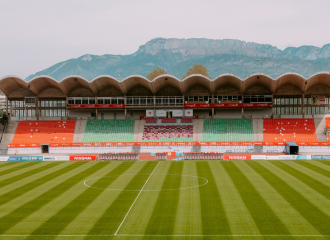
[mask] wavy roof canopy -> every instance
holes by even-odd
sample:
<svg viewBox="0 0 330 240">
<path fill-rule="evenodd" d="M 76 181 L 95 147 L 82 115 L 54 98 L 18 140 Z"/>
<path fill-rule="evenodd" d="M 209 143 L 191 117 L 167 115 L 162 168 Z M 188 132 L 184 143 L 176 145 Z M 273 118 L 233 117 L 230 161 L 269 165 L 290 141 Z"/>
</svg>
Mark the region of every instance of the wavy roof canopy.
<svg viewBox="0 0 330 240">
<path fill-rule="evenodd" d="M 5 77 L 0 80 L 0 89 L 9 99 L 18 97 L 22 97 L 33 95 L 38 96 L 43 92 L 47 90 L 54 89 L 61 92 L 66 96 L 70 96 L 70 93 L 78 89 L 83 89 L 96 96 L 103 90 L 107 88 L 113 87 L 119 90 L 124 95 L 128 93 L 133 89 L 138 86 L 146 88 L 155 94 L 163 88 L 168 87 L 173 87 L 184 93 L 188 92 L 192 88 L 197 85 L 205 88 L 213 94 L 219 89 L 225 86 L 230 86 L 236 88 L 239 92 L 243 94 L 247 91 L 255 86 L 261 86 L 267 89 L 272 93 L 276 93 L 277 89 L 281 88 L 287 85 L 292 85 L 298 89 L 303 93 L 310 89 L 316 85 L 325 85 L 330 88 L 330 72 L 320 72 L 307 79 L 296 73 L 287 73 L 282 75 L 276 79 L 273 79 L 269 76 L 260 73 L 249 76 L 245 79 L 241 79 L 235 75 L 229 74 L 221 75 L 211 80 L 202 75 L 198 74 L 191 75 L 182 80 L 168 74 L 164 74 L 151 81 L 140 75 L 133 75 L 125 78 L 122 82 L 113 77 L 108 75 L 101 75 L 89 82 L 81 76 L 69 76 L 58 82 L 50 76 L 40 76 L 36 77 L 29 82 L 27 82 L 20 78 L 15 76 L 9 76 Z"/>
</svg>

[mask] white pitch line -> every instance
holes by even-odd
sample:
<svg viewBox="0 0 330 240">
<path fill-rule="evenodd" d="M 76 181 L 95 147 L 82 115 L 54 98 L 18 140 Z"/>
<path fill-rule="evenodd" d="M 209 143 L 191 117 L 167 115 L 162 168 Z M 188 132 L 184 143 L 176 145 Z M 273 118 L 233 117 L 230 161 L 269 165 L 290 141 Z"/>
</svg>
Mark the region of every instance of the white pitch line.
<svg viewBox="0 0 330 240">
<path fill-rule="evenodd" d="M 122 236 L 141 237 L 326 237 L 326 238 L 330 237 L 330 235 L 179 235 L 181 234 L 175 235 L 156 235 L 158 234 L 153 235 L 133 234 L 117 234 L 116 236 Z M 0 235 L 0 239 L 2 237 L 107 237 L 114 236 L 116 235 L 112 234 L 100 235 L 16 235 L 11 235 L 5 234 L 7 235 Z"/>
<path fill-rule="evenodd" d="M 114 235 L 118 235 L 117 234 L 122 225 L 126 219 L 129 213 L 137 200 L 144 188 L 151 177 L 155 171 L 158 166 L 160 162 L 158 162 L 158 163 L 151 174 L 150 175 L 141 189 L 139 193 L 132 204 L 125 216 L 123 220 L 116 231 Z"/>
</svg>

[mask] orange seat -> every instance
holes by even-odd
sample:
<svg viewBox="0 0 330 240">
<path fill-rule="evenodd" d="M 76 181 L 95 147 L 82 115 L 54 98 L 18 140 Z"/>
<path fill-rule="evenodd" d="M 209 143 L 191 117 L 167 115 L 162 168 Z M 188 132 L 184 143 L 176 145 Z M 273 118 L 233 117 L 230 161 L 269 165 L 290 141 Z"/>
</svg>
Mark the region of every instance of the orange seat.
<svg viewBox="0 0 330 240">
<path fill-rule="evenodd" d="M 13 139 L 12 144 L 34 144 L 39 143 L 37 144 L 46 143 L 72 143 L 74 134 L 75 126 L 75 121 L 73 120 L 62 121 L 60 120 L 52 121 L 20 121 L 19 123 Z"/>
<path fill-rule="evenodd" d="M 265 142 L 317 142 L 317 138 L 315 128 L 314 119 L 264 119 L 264 125 L 263 138 Z"/>
</svg>

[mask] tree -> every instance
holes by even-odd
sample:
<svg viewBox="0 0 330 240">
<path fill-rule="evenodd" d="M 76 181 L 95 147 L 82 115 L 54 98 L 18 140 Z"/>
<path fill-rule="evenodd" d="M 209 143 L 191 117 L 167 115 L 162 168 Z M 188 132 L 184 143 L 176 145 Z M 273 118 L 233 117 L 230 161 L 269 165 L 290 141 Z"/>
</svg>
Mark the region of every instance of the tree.
<svg viewBox="0 0 330 240">
<path fill-rule="evenodd" d="M 189 68 L 186 75 L 185 75 L 181 78 L 183 79 L 190 75 L 195 74 L 200 74 L 206 76 L 207 78 L 211 78 L 210 77 L 208 73 L 208 69 L 204 66 L 200 64 L 194 64 L 193 67 Z"/>
<path fill-rule="evenodd" d="M 147 79 L 151 81 L 157 77 L 163 74 L 167 74 L 168 72 L 165 71 L 165 69 L 157 67 L 158 68 L 153 69 L 147 76 Z"/>
</svg>

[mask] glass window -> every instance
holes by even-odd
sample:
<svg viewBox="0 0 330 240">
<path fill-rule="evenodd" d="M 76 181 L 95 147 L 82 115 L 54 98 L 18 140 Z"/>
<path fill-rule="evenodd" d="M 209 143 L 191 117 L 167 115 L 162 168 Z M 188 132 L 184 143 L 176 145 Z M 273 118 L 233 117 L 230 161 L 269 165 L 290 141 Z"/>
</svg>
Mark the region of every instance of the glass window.
<svg viewBox="0 0 330 240">
<path fill-rule="evenodd" d="M 111 98 L 111 104 L 117 104 L 117 98 Z"/>
<path fill-rule="evenodd" d="M 118 104 L 124 104 L 124 98 L 118 98 Z M 152 98 L 152 100 L 153 100 L 153 99 Z"/>
<path fill-rule="evenodd" d="M 146 97 L 145 99 L 144 97 L 140 99 L 140 105 L 146 106 L 146 100 L 147 102 Z"/>
<path fill-rule="evenodd" d="M 302 114 L 302 108 L 300 107 L 297 108 L 298 114 Z"/>
<path fill-rule="evenodd" d="M 75 103 L 74 99 L 68 99 L 68 104 L 75 104 Z"/>
<path fill-rule="evenodd" d="M 111 104 L 111 100 L 109 99 L 104 99 L 104 104 Z"/>
<path fill-rule="evenodd" d="M 98 99 L 98 104 L 103 104 L 103 99 Z"/>
<path fill-rule="evenodd" d="M 95 98 L 89 98 L 89 104 L 95 104 Z"/>
<path fill-rule="evenodd" d="M 87 98 L 83 98 L 82 100 L 82 104 L 88 104 L 88 99 Z"/>
<path fill-rule="evenodd" d="M 136 96 L 133 100 L 133 104 L 134 106 L 138 106 L 139 104 L 139 98 L 137 97 Z"/>
<path fill-rule="evenodd" d="M 75 104 L 82 104 L 82 100 L 80 99 L 75 99 Z"/>
</svg>

